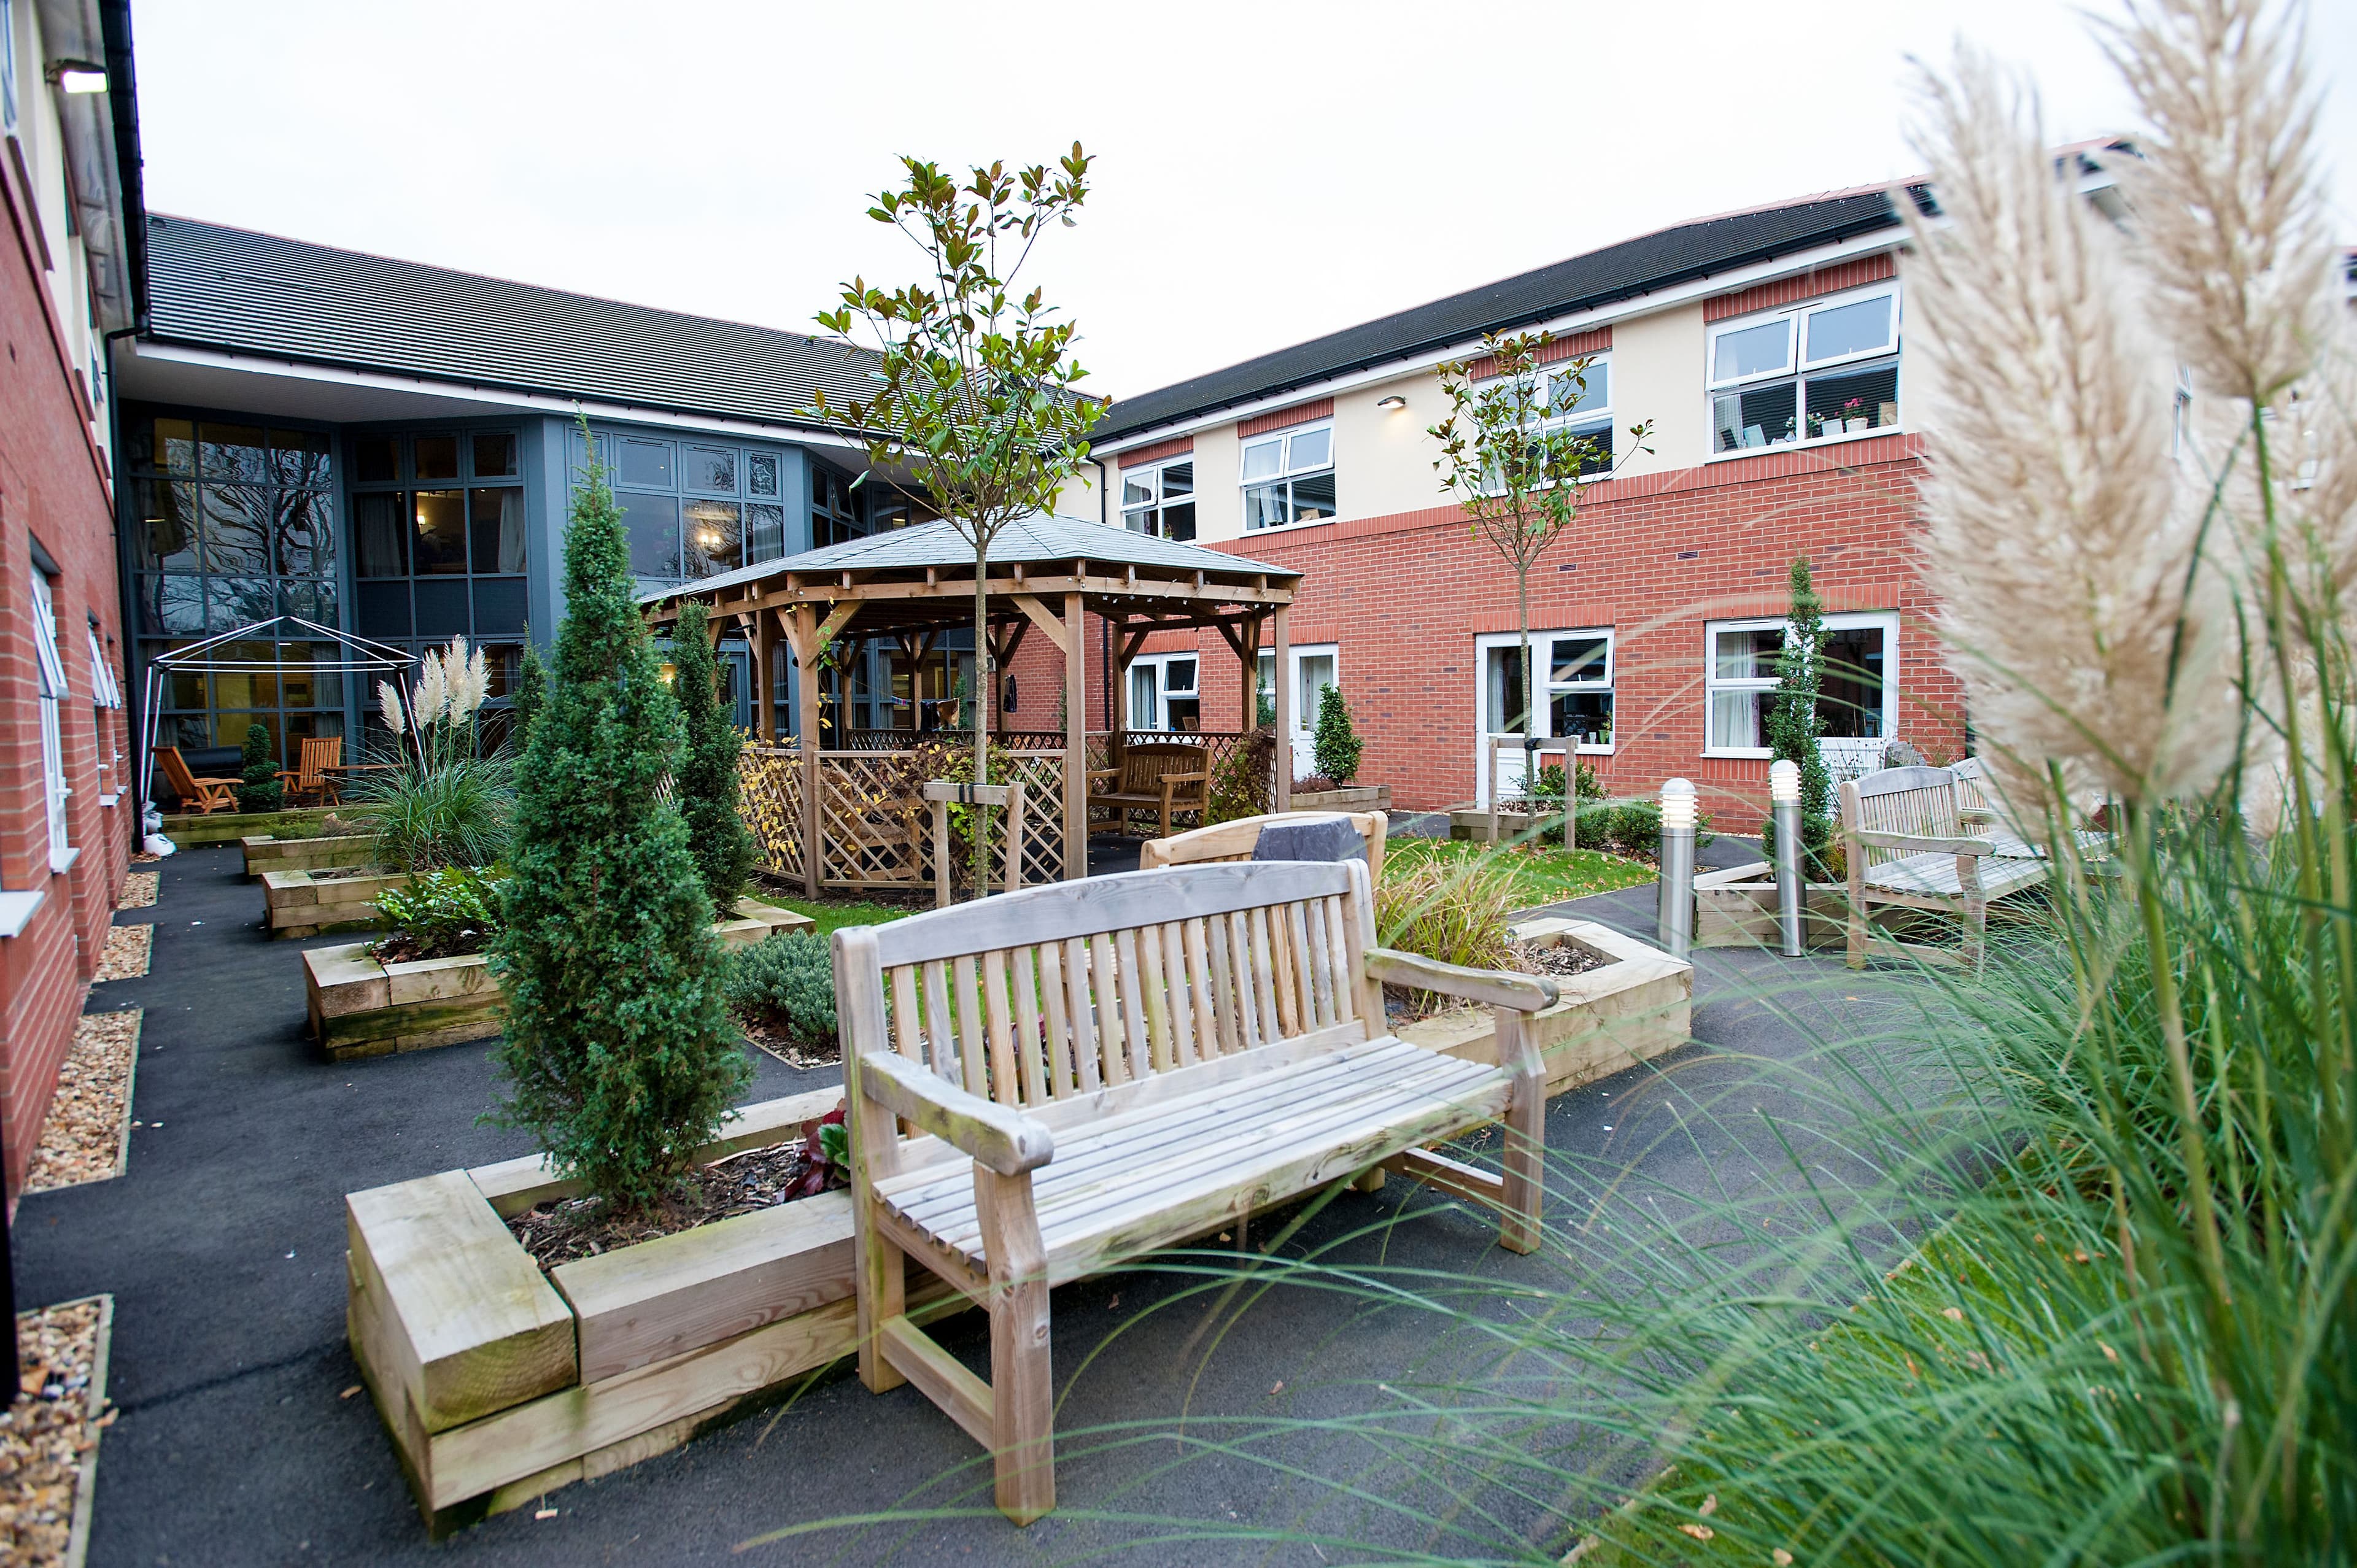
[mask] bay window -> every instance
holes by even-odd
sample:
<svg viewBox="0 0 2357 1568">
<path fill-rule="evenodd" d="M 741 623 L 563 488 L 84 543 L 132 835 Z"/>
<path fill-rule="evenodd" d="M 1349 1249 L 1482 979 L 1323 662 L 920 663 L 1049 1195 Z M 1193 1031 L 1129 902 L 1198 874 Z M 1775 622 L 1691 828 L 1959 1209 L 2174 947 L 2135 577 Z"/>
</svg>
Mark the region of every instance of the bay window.
<svg viewBox="0 0 2357 1568">
<path fill-rule="evenodd" d="M 1245 531 L 1252 531 L 1329 520 L 1336 514 L 1336 492 L 1331 424 L 1316 424 L 1245 440 L 1242 449 L 1242 479 Z"/>
<path fill-rule="evenodd" d="M 1848 295 L 1767 315 L 1742 317 L 1712 328 L 1708 367 L 1715 451 L 1720 454 L 1851 436 L 1894 428 L 1899 423 L 1899 295 L 1888 284 L 1869 293 Z"/>
<path fill-rule="evenodd" d="M 1895 733 L 1897 617 L 1885 613 L 1826 616 L 1818 710 L 1827 751 L 1875 752 Z M 1778 664 L 1790 633 L 1781 618 L 1711 623 L 1706 630 L 1706 754 L 1737 757 L 1767 757 L 1771 749 L 1767 725 L 1778 682 Z"/>
<path fill-rule="evenodd" d="M 1123 470 L 1123 523 L 1129 531 L 1176 541 L 1192 541 L 1196 532 L 1192 456 L 1138 468 Z"/>
</svg>

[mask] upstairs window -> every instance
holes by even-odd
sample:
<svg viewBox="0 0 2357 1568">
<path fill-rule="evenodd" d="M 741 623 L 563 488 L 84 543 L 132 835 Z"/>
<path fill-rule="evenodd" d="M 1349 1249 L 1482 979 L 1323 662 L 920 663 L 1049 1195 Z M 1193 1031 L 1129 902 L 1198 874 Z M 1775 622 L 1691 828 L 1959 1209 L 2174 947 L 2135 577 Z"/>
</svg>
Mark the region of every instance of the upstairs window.
<svg viewBox="0 0 2357 1568">
<path fill-rule="evenodd" d="M 1329 520 L 1335 515 L 1336 495 L 1331 424 L 1318 424 L 1276 433 L 1245 441 L 1242 450 L 1242 479 L 1245 530 L 1252 531 Z"/>
<path fill-rule="evenodd" d="M 1612 467 L 1612 419 L 1610 404 L 1610 367 L 1608 360 L 1598 358 L 1582 371 L 1572 368 L 1543 369 L 1535 372 L 1531 405 L 1534 414 L 1531 426 L 1546 433 L 1567 432 L 1588 442 L 1588 455 L 1580 462 L 1580 478 L 1608 474 Z M 1493 468 L 1490 488 L 1493 494 L 1503 488 Z M 1480 390 L 1485 392 L 1494 383 L 1483 382 Z"/>
<path fill-rule="evenodd" d="M 1190 457 L 1123 472 L 1123 522 L 1129 531 L 1171 540 L 1192 541 L 1196 535 L 1193 464 Z"/>
<path fill-rule="evenodd" d="M 1837 297 L 1763 317 L 1744 317 L 1714 328 L 1709 344 L 1709 373 L 1715 452 L 1723 453 L 1848 437 L 1895 427 L 1899 422 L 1899 297 L 1895 288 L 1887 285 L 1872 293 Z"/>
</svg>

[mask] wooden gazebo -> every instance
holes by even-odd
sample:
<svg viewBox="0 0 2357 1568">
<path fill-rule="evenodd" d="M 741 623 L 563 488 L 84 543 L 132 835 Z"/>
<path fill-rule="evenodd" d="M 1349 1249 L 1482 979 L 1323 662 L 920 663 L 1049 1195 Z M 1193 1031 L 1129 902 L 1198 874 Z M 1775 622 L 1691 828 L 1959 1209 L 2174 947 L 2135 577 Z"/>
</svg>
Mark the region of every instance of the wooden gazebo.
<svg viewBox="0 0 2357 1568">
<path fill-rule="evenodd" d="M 974 621 L 974 548 L 951 521 L 938 521 L 860 538 L 643 596 L 653 626 L 668 625 L 689 597 L 709 607 L 714 637 L 740 633 L 751 645 L 757 734 L 763 739 L 747 802 L 771 849 L 770 870 L 801 879 L 814 897 L 822 886 L 920 886 L 920 843 L 901 862 L 875 836 L 878 823 L 907 814 L 911 779 L 888 749 L 821 748 L 820 666 L 833 650 L 886 637 L 912 650 Z M 1287 806 L 1291 782 L 1287 612 L 1300 573 L 1207 548 L 1082 521 L 1042 515 L 1004 527 L 991 547 L 986 580 L 989 650 L 1003 672 L 1035 629 L 1064 655 L 1063 733 L 1024 730 L 1012 736 L 1038 822 L 1026 833 L 1042 851 L 1037 875 L 1078 878 L 1086 875 L 1088 616 L 1112 623 L 1116 665 L 1109 742 L 1117 752 L 1125 732 L 1128 668 L 1153 632 L 1216 626 L 1239 661 L 1240 696 L 1246 726 L 1256 708 L 1257 662 L 1264 633 L 1274 635 L 1278 751 L 1271 793 L 1275 810 Z M 777 747 L 772 652 L 780 637 L 793 652 L 799 746 Z"/>
</svg>

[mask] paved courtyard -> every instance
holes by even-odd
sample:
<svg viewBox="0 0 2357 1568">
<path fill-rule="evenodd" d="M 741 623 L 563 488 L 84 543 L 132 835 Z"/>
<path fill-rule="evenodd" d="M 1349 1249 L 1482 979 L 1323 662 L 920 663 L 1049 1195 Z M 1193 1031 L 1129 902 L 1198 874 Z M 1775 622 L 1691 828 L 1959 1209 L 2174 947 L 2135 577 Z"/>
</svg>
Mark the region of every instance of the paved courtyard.
<svg viewBox="0 0 2357 1568">
<path fill-rule="evenodd" d="M 760 1532 L 816 1520 L 900 1510 L 894 1523 L 805 1536 L 744 1554 L 752 1561 L 1030 1563 L 1121 1551 L 1125 1563 L 1320 1562 L 1316 1548 L 1176 1540 L 1147 1520 L 1309 1526 L 1398 1549 L 1418 1543 L 1419 1527 L 1381 1509 L 1351 1507 L 1270 1466 L 1200 1451 L 1224 1421 L 1312 1417 L 1362 1408 L 1378 1380 L 1444 1354 L 1423 1314 L 1362 1312 L 1329 1294 L 1278 1288 L 1241 1307 L 1216 1307 L 1174 1271 L 1148 1271 L 1076 1284 L 1055 1294 L 1063 1512 L 1021 1532 L 989 1517 L 917 1517 L 916 1509 L 987 1508 L 987 1473 L 972 1444 L 911 1388 L 877 1398 L 838 1372 L 799 1397 L 627 1471 L 549 1495 L 547 1520 L 529 1507 L 430 1545 L 344 1342 L 343 1192 L 530 1152 L 524 1136 L 478 1124 L 495 1095 L 488 1042 L 339 1067 L 306 1041 L 299 944 L 266 941 L 236 850 L 210 849 L 166 860 L 159 904 L 118 918 L 157 927 L 150 974 L 97 987 L 90 1009 L 145 1008 L 129 1170 L 123 1178 L 25 1198 L 15 1229 L 20 1305 L 111 1292 L 117 1301 L 110 1390 L 122 1412 L 102 1444 L 90 1562 L 102 1565 L 436 1562 L 534 1564 L 717 1563 Z M 1548 1117 L 1550 1154 L 1589 1169 L 1628 1164 L 1661 1192 L 1739 1188 L 1781 1168 L 1754 1107 L 1807 1121 L 1804 1079 L 1769 1065 L 1809 1051 L 1805 1029 L 1844 1034 L 1860 1025 L 1859 987 L 1836 964 L 1709 953 L 1697 972 L 1695 1045 L 1660 1064 L 1560 1097 Z M 1500 1251 L 1490 1221 L 1393 1184 L 1378 1197 L 1349 1195 L 1309 1221 L 1297 1241 L 1399 1265 L 1538 1282 L 1559 1276 L 1561 1262 Z M 1262 1451 L 1316 1474 L 1340 1477 L 1366 1456 L 1309 1432 Z M 1563 911 L 1648 930 L 1651 887 L 1585 900 Z M 759 1056 L 755 1099 L 834 1081 Z M 986 1348 L 978 1316 L 943 1333 L 971 1360 Z M 1508 1510 L 1496 1529 L 1548 1540 L 1549 1520 Z M 1377 1234 L 1361 1234 L 1405 1204 L 1426 1212 Z"/>
</svg>

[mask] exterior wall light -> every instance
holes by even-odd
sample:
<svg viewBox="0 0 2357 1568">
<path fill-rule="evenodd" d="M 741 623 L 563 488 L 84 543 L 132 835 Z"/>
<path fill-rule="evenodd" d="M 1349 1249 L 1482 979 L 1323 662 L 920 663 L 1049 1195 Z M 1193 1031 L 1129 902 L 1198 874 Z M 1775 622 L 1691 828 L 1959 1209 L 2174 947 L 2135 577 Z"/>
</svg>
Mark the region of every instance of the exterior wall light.
<svg viewBox="0 0 2357 1568">
<path fill-rule="evenodd" d="M 67 94 L 78 95 L 105 92 L 108 86 L 107 73 L 102 66 L 78 59 L 60 59 L 50 63 L 46 72 L 48 80 Z"/>
<path fill-rule="evenodd" d="M 1406 408 L 1406 401 L 1403 395 L 1392 394 L 1379 400 L 1376 406 L 1383 411 L 1397 411 Z"/>
</svg>

